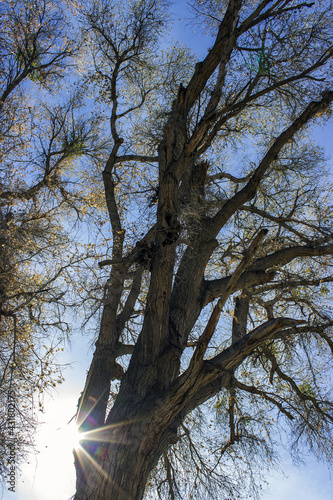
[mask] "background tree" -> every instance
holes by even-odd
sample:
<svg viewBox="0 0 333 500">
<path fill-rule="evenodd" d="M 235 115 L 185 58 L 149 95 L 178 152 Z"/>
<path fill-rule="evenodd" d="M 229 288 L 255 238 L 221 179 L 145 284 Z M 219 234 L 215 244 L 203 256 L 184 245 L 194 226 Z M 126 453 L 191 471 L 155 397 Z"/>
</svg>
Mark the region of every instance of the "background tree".
<svg viewBox="0 0 333 500">
<path fill-rule="evenodd" d="M 80 97 L 68 91 L 61 99 L 56 95 L 67 68 L 74 69 L 73 56 L 79 48 L 68 36 L 68 25 L 59 2 L 38 1 L 1 2 L 0 74 L 0 187 L 0 400 L 1 430 L 0 449 L 1 477 L 5 476 L 9 457 L 7 440 L 13 438 L 8 429 L 8 401 L 15 405 L 15 458 L 19 462 L 32 447 L 39 411 L 43 411 L 43 394 L 63 380 L 54 356 L 70 333 L 68 318 L 65 313 L 66 306 L 73 302 L 72 295 L 79 264 L 85 261 L 87 248 L 78 248 L 73 233 L 79 207 L 81 220 L 87 210 L 86 198 L 92 203 L 90 188 L 83 196 L 71 184 L 71 178 L 80 158 L 93 153 L 98 159 L 99 139 L 95 136 L 99 120 L 77 115 L 80 108 Z"/>
</svg>

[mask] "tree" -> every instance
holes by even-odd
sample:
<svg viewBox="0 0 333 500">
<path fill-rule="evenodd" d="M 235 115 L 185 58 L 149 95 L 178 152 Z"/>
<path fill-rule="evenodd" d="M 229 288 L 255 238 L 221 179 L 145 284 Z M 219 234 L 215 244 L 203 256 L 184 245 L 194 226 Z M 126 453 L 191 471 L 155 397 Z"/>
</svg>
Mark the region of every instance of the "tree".
<svg viewBox="0 0 333 500">
<path fill-rule="evenodd" d="M 255 473 L 274 458 L 274 429 L 285 429 L 289 423 L 296 453 L 301 452 L 304 443 L 320 457 L 331 459 L 332 399 L 327 382 L 331 373 L 333 346 L 330 301 L 332 238 L 330 194 L 322 153 L 307 141 L 306 129 L 313 120 L 326 120 L 333 97 L 329 76 L 332 53 L 332 8 L 330 3 L 288 0 L 224 1 L 194 0 L 193 7 L 199 26 L 213 37 L 212 46 L 201 63 L 179 44 L 167 49 L 160 43 L 168 21 L 168 2 L 155 0 L 82 2 L 70 2 L 76 26 L 81 26 L 82 39 L 74 58 L 75 95 L 65 104 L 38 106 L 39 128 L 31 155 L 24 164 L 38 169 L 25 185 L 8 186 L 1 197 L 48 206 L 52 223 L 57 223 L 62 215 L 73 221 L 73 215 L 92 226 L 97 246 L 88 245 L 91 262 L 70 237 L 64 244 L 71 248 L 72 256 L 62 255 L 62 269 L 76 269 L 76 260 L 90 262 L 84 274 L 58 281 L 60 294 L 46 300 L 57 307 L 68 282 L 85 322 L 99 323 L 94 355 L 78 405 L 77 419 L 82 435 L 81 447 L 75 453 L 77 476 L 76 499 L 141 499 L 144 495 L 163 498 L 216 498 L 220 491 L 233 496 L 255 487 Z M 43 57 L 30 55 L 36 44 L 33 39 L 29 51 L 10 51 L 12 68 L 32 85 L 45 85 Z M 11 113 L 6 130 L 13 129 L 17 111 Z M 99 205 L 101 188 L 105 194 L 104 214 Z M 20 130 L 13 142 L 16 148 L 24 134 Z M 84 119 L 84 110 L 93 109 L 92 117 Z M 112 249 L 109 253 L 109 229 L 112 236 Z M 101 244 L 105 248 L 104 256 L 99 258 Z M 36 307 L 43 302 L 34 294 Z"/>
<path fill-rule="evenodd" d="M 323 154 L 306 140 L 305 127 L 329 111 L 333 96 L 328 75 L 332 55 L 330 2 L 264 1 L 244 2 L 237 0 L 214 2 L 197 0 L 193 5 L 201 30 L 204 24 L 215 40 L 203 61 L 194 64 L 180 47 L 163 54 L 157 40 L 165 22 L 165 3 L 152 0 L 120 3 L 105 0 L 80 9 L 92 63 L 87 70 L 85 88 L 93 88 L 97 100 L 109 115 L 112 145 L 102 173 L 106 205 L 112 230 L 112 255 L 100 262 L 106 282 L 97 344 L 78 408 L 78 421 L 82 434 L 82 448 L 76 452 L 77 488 L 75 499 L 140 499 L 153 483 L 153 498 L 216 498 L 219 487 L 234 494 L 242 490 L 253 466 L 272 459 L 271 427 L 287 422 L 292 430 L 295 445 L 305 442 L 318 455 L 331 459 L 332 396 L 326 385 L 332 364 L 332 320 L 329 308 L 332 235 L 330 192 L 322 186 Z"/>
<path fill-rule="evenodd" d="M 68 185 L 75 160 L 94 151 L 95 157 L 99 146 L 95 134 L 96 121 L 77 116 L 80 103 L 79 97 L 73 93 L 65 102 L 50 103 L 49 88 L 56 92 L 67 68 L 73 67 L 73 57 L 79 48 L 68 35 L 67 22 L 58 5 L 46 0 L 19 1 L 1 3 L 0 74 L 0 160 L 0 349 L 0 473 L 3 480 L 11 463 L 17 466 L 32 448 L 39 411 L 43 411 L 43 394 L 64 379 L 55 358 L 63 340 L 69 335 L 69 326 L 65 312 L 73 288 L 74 268 L 85 259 L 86 250 L 78 252 L 75 240 L 69 238 L 69 228 L 63 222 L 79 209 L 82 217 L 85 198 Z M 48 94 L 49 105 L 39 99 Z"/>
</svg>

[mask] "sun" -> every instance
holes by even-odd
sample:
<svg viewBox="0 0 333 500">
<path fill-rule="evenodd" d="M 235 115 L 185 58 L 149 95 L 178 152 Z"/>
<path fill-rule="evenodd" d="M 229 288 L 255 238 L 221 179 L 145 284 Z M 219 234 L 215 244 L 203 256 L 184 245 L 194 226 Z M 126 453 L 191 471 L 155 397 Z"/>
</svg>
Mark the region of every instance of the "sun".
<svg viewBox="0 0 333 500">
<path fill-rule="evenodd" d="M 80 442 L 81 442 L 83 438 L 83 434 L 79 432 L 78 428 L 74 421 L 69 423 L 60 429 L 59 430 L 59 437 L 61 433 L 61 438 L 64 442 L 65 443 L 67 448 L 71 448 L 73 450 L 78 450 L 80 447 Z"/>
<path fill-rule="evenodd" d="M 73 416 L 76 406 L 74 397 L 63 397 L 61 401 L 57 400 L 52 400 L 46 403 L 46 412 L 43 416 L 44 421 L 40 425 L 36 434 L 36 449 L 32 453 L 29 460 L 30 464 L 25 465 L 22 479 L 18 485 L 19 498 L 31 498 L 52 500 L 67 499 L 75 493 L 75 474 L 73 450 L 80 450 L 80 440 L 82 440 Z"/>
</svg>

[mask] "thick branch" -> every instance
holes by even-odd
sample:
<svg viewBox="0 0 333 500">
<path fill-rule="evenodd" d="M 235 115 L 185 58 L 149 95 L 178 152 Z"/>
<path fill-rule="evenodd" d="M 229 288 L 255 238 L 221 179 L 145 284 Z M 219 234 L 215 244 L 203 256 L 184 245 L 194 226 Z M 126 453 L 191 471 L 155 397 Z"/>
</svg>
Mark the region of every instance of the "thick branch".
<svg viewBox="0 0 333 500">
<path fill-rule="evenodd" d="M 239 26 L 238 31 L 238 35 L 241 34 L 265 20 L 271 18 L 276 17 L 284 13 L 288 12 L 302 9 L 304 7 L 310 7 L 314 5 L 314 2 L 305 2 L 286 8 L 285 9 L 285 5 L 289 2 L 285 2 L 281 8 L 276 8 L 281 2 L 280 0 L 275 2 L 272 7 L 271 7 L 264 12 L 262 12 L 265 7 L 271 3 L 271 0 L 266 0 L 261 3 L 253 13 Z"/>
<path fill-rule="evenodd" d="M 237 283 L 243 271 L 249 264 L 259 244 L 267 234 L 268 230 L 264 229 L 259 232 L 259 233 L 254 239 L 241 262 L 237 267 L 230 279 L 223 293 L 216 304 L 207 324 L 203 332 L 198 341 L 197 346 L 190 362 L 189 370 L 199 367 L 214 332 L 220 316 L 222 309 Z"/>
<path fill-rule="evenodd" d="M 246 270 L 240 277 L 237 284 L 237 290 L 242 289 L 244 286 L 249 288 L 258 285 L 272 281 L 276 273 L 275 271 L 271 271 L 267 272 L 263 271 L 253 272 L 250 270 Z M 230 276 L 224 278 L 213 280 L 205 281 L 204 286 L 204 293 L 203 306 L 204 306 L 211 302 L 222 294 L 223 294 L 226 287 L 230 279 Z"/>
<path fill-rule="evenodd" d="M 154 163 L 158 162 L 158 156 L 145 156 L 133 154 L 130 154 L 126 155 L 116 156 L 114 163 L 114 164 L 119 163 L 121 163 L 131 161 L 135 161 L 144 163 L 146 162 L 150 163 Z"/>
<path fill-rule="evenodd" d="M 300 258 L 329 255 L 333 255 L 333 245 L 317 246 L 298 246 L 284 249 L 273 253 L 265 257 L 256 260 L 240 278 L 238 284 L 238 290 L 243 286 L 252 287 L 266 283 L 272 280 L 275 274 L 275 268 L 280 268 L 295 259 Z M 223 293 L 231 277 L 227 277 L 205 282 L 204 305 L 212 301 Z M 260 291 L 267 291 L 271 289 L 286 288 L 297 286 L 318 285 L 322 282 L 331 282 L 331 277 L 314 280 L 296 280 L 269 284 L 264 287 L 260 287 Z"/>
<path fill-rule="evenodd" d="M 125 324 L 130 318 L 133 312 L 135 304 L 137 300 L 140 293 L 142 276 L 143 272 L 143 267 L 138 267 L 133 278 L 131 290 L 128 296 L 123 309 L 119 315 L 117 316 L 116 325 L 117 332 L 119 337 L 124 328 Z"/>
<path fill-rule="evenodd" d="M 249 180 L 250 175 L 245 176 L 240 178 L 238 178 L 226 172 L 220 172 L 220 173 L 209 176 L 207 176 L 205 183 L 208 184 L 214 181 L 223 179 L 227 179 L 232 182 L 236 184 L 244 183 Z"/>
<path fill-rule="evenodd" d="M 249 293 L 246 289 L 242 291 L 240 296 L 236 298 L 235 303 L 234 314 L 232 328 L 232 343 L 238 342 L 242 338 L 246 335 L 247 318 L 249 309 Z"/>
<path fill-rule="evenodd" d="M 254 349 L 269 339 L 278 331 L 284 331 L 287 327 L 305 324 L 306 320 L 298 320 L 291 318 L 285 318 L 281 317 L 279 318 L 272 319 L 264 323 L 247 334 L 239 341 L 208 361 L 209 365 L 216 367 L 224 371 L 227 371 L 235 368 L 247 357 L 252 353 Z"/>
<path fill-rule="evenodd" d="M 311 102 L 306 108 L 292 124 L 278 136 L 254 172 L 247 184 L 232 198 L 225 203 L 221 209 L 212 220 L 211 224 L 214 237 L 220 230 L 235 212 L 255 196 L 256 191 L 266 172 L 272 163 L 276 160 L 278 155 L 281 150 L 305 124 L 320 112 L 325 111 L 333 100 L 333 90 L 325 93 L 321 100 Z"/>
<path fill-rule="evenodd" d="M 262 286 L 255 290 L 253 294 L 260 294 L 267 291 L 276 290 L 290 290 L 294 288 L 308 286 L 319 286 L 324 283 L 328 283 L 333 282 L 333 277 L 329 276 L 316 279 L 289 279 L 291 280 L 286 279 L 285 281 L 272 283 L 272 284 Z"/>
<path fill-rule="evenodd" d="M 195 71 L 186 89 L 184 106 L 187 112 L 190 110 L 201 93 L 210 77 L 220 64 L 220 73 L 222 74 L 231 54 L 235 40 L 236 27 L 239 13 L 242 3 L 240 0 L 230 0 L 224 18 L 221 23 L 214 45 L 204 60 L 196 65 Z M 218 84 L 218 90 L 220 86 Z"/>
<path fill-rule="evenodd" d="M 265 257 L 259 259 L 252 264 L 250 270 L 253 271 L 262 271 L 278 266 L 280 267 L 288 263 L 297 258 L 311 257 L 315 257 L 333 254 L 333 244 L 322 246 L 297 246 L 283 249 L 268 255 Z"/>
</svg>

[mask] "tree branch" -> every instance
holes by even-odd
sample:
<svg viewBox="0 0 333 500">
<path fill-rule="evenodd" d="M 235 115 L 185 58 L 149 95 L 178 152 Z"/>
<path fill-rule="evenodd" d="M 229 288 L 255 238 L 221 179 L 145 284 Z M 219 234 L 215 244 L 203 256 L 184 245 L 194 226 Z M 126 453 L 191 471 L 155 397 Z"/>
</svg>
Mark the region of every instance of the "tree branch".
<svg viewBox="0 0 333 500">
<path fill-rule="evenodd" d="M 211 182 L 225 178 L 236 184 L 244 183 L 245 182 L 249 180 L 250 174 L 246 176 L 239 178 L 236 177 L 226 172 L 220 172 L 220 173 L 209 176 L 207 176 L 205 183 L 205 184 L 209 184 Z"/>
<path fill-rule="evenodd" d="M 222 311 L 222 309 L 231 293 L 232 293 L 243 271 L 249 264 L 258 246 L 268 232 L 265 228 L 259 232 L 250 245 L 248 250 L 245 252 L 245 256 L 235 270 L 228 283 L 223 293 L 216 304 L 205 328 L 198 340 L 196 348 L 190 362 L 188 370 L 190 371 L 199 369 L 200 365 L 216 327 Z"/>
<path fill-rule="evenodd" d="M 230 0 L 224 17 L 220 25 L 219 30 L 214 45 L 204 60 L 197 64 L 193 75 L 185 91 L 185 96 L 184 107 L 187 113 L 192 107 L 204 88 L 208 80 L 215 70 L 218 65 L 220 65 L 220 73 L 223 73 L 226 65 L 229 60 L 233 47 L 235 39 L 236 27 L 239 13 L 242 3 L 240 0 Z M 221 88 L 219 83 L 218 88 Z M 214 106 L 216 105 L 214 101 Z"/>
<path fill-rule="evenodd" d="M 123 330 L 126 323 L 130 318 L 133 312 L 135 304 L 137 300 L 140 293 L 143 270 L 143 267 L 140 266 L 135 272 L 132 283 L 131 289 L 126 301 L 123 309 L 118 315 L 116 321 L 116 329 L 118 334 L 118 338 L 119 338 Z"/>
<path fill-rule="evenodd" d="M 210 365 L 219 368 L 220 370 L 227 371 L 235 368 L 260 345 L 274 336 L 278 331 L 283 333 L 285 329 L 291 326 L 301 325 L 307 323 L 307 321 L 281 317 L 267 321 L 247 334 L 240 340 L 211 359 L 206 362 Z"/>
<path fill-rule="evenodd" d="M 144 163 L 146 162 L 149 163 L 154 163 L 158 162 L 158 156 L 146 156 L 131 154 L 126 155 L 116 156 L 115 161 L 114 159 L 114 164 L 127 162 L 130 161 L 136 161 Z"/>
<path fill-rule="evenodd" d="M 276 17 L 284 13 L 292 11 L 299 10 L 304 7 L 309 7 L 313 6 L 315 2 L 304 2 L 294 6 L 288 8 L 284 8 L 276 9 L 276 8 L 281 2 L 281 0 L 276 1 L 274 5 L 266 11 L 259 15 L 262 11 L 272 0 L 264 0 L 257 8 L 239 27 L 237 31 L 239 36 L 246 31 L 258 24 L 267 19 Z"/>
<path fill-rule="evenodd" d="M 249 386 L 239 381 L 235 378 L 234 379 L 234 384 L 239 390 L 244 391 L 248 393 L 257 395 L 261 397 L 275 406 L 285 415 L 286 415 L 289 420 L 293 420 L 295 417 L 287 410 L 284 407 L 281 403 L 274 398 L 268 393 L 263 390 L 258 388 L 254 386 Z"/>
<path fill-rule="evenodd" d="M 239 210 L 245 211 L 256 214 L 263 218 L 277 223 L 278 225 L 283 227 L 296 236 L 301 240 L 309 244 L 311 243 L 311 239 L 307 237 L 303 234 L 298 231 L 288 224 L 287 225 L 286 221 L 290 221 L 290 218 L 288 217 L 275 216 L 263 210 L 257 208 L 253 206 L 244 206 Z"/>
<path fill-rule="evenodd" d="M 294 380 L 289 376 L 283 372 L 279 366 L 279 364 L 274 355 L 268 347 L 263 346 L 262 350 L 271 362 L 274 363 L 274 368 L 276 373 L 282 380 L 286 381 L 297 396 L 302 400 L 311 402 L 316 411 L 321 414 L 325 418 L 327 418 L 333 422 L 333 417 L 327 412 L 323 411 L 318 403 L 317 399 L 313 396 L 305 393 L 301 391 Z M 327 404 L 327 402 L 323 400 L 322 404 Z"/>
<path fill-rule="evenodd" d="M 319 113 L 327 109 L 330 104 L 333 100 L 333 91 L 327 91 L 320 101 L 312 101 L 306 108 L 287 129 L 282 132 L 274 142 L 256 169 L 248 182 L 242 189 L 223 205 L 221 209 L 213 218 L 210 223 L 211 228 L 214 236 L 216 236 L 220 230 L 235 212 L 247 202 L 253 198 L 259 185 L 270 165 L 277 159 L 278 155 L 281 150 L 305 124 Z"/>
<path fill-rule="evenodd" d="M 262 271 L 278 266 L 280 267 L 288 263 L 297 258 L 316 257 L 333 254 L 333 244 L 322 246 L 297 246 L 283 249 L 273 253 L 261 258 L 254 261 L 249 270 L 254 272 L 258 271 Z"/>
<path fill-rule="evenodd" d="M 253 94 L 247 93 L 244 99 L 237 102 L 237 100 L 248 86 L 250 82 L 238 93 L 232 103 L 224 105 L 221 109 L 200 120 L 199 124 L 194 131 L 191 138 L 186 147 L 188 153 L 193 153 L 197 150 L 198 155 L 204 154 L 210 146 L 223 125 L 230 119 L 237 115 L 249 104 L 253 102 L 275 90 L 278 90 L 292 83 L 303 79 L 310 78 L 310 74 L 325 64 L 333 55 L 333 47 L 324 53 L 315 63 L 300 73 L 276 82 L 261 90 Z M 210 128 L 212 130 L 207 134 Z"/>
</svg>

